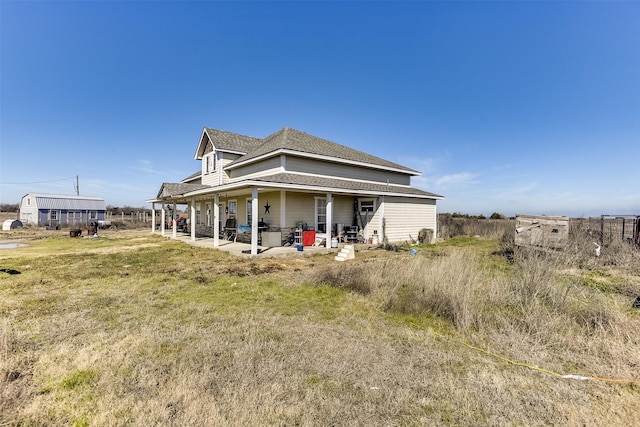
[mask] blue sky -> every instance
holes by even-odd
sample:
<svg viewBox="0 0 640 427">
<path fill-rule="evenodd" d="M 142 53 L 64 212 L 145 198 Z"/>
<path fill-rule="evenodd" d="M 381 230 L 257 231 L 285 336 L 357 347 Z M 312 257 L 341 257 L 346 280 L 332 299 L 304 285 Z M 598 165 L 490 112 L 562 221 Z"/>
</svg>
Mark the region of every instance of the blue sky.
<svg viewBox="0 0 640 427">
<path fill-rule="evenodd" d="M 0 11 L 0 203 L 17 203 L 26 192 L 74 193 L 75 175 L 79 176 L 81 194 L 100 196 L 113 206 L 144 206 L 144 201 L 155 196 L 162 182 L 177 182 L 200 168 L 193 156 L 204 125 L 261 138 L 287 126 L 394 161 L 422 172 L 412 185 L 445 196 L 438 211 L 489 215 L 493 212 L 595 216 L 602 214 L 640 214 L 640 2 L 481 2 L 365 2 L 1 1 Z"/>
</svg>

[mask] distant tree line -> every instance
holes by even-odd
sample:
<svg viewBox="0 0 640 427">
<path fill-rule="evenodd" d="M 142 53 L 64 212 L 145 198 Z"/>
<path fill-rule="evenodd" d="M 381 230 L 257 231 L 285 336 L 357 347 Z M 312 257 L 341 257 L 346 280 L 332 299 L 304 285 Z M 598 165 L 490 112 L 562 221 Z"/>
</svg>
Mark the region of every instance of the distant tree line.
<svg viewBox="0 0 640 427">
<path fill-rule="evenodd" d="M 443 213 L 439 215 L 444 216 L 448 216 L 449 218 L 472 219 L 488 219 L 482 214 L 476 215 L 472 215 L 461 213 L 456 212 L 452 213 Z M 493 212 L 489 217 L 489 219 L 506 219 L 507 217 L 498 212 Z"/>
<path fill-rule="evenodd" d="M 122 207 L 118 207 L 111 205 L 107 205 L 106 208 L 107 212 L 114 214 L 120 214 L 124 212 L 125 215 L 128 215 L 140 213 L 151 213 L 151 209 L 144 207 L 133 207 L 126 205 Z"/>
<path fill-rule="evenodd" d="M 18 212 L 19 208 L 19 203 L 11 204 L 3 203 L 5 204 L 0 204 L 0 212 Z"/>
</svg>

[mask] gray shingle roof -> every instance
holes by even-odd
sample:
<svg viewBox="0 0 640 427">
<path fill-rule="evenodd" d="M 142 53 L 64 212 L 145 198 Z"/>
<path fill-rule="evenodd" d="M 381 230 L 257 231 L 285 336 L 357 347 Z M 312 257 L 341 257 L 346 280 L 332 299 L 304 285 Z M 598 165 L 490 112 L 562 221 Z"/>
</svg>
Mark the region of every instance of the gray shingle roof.
<svg viewBox="0 0 640 427">
<path fill-rule="evenodd" d="M 246 153 L 263 143 L 263 139 L 238 134 L 220 130 L 205 127 L 205 132 L 211 141 L 218 150 L 226 150 L 243 153 Z"/>
<path fill-rule="evenodd" d="M 277 174 L 251 179 L 251 181 L 265 182 L 292 185 L 296 185 L 323 188 L 331 188 L 349 191 L 364 191 L 379 194 L 405 194 L 408 196 L 419 196 L 432 198 L 442 198 L 442 196 L 415 188 L 402 186 L 370 183 L 350 180 L 320 177 L 311 175 L 305 175 L 286 173 Z"/>
<path fill-rule="evenodd" d="M 201 180 L 202 171 L 200 170 L 198 170 L 198 171 L 185 178 L 180 182 L 185 183 L 195 183 L 195 181 L 198 181 L 198 184 Z"/>
<path fill-rule="evenodd" d="M 245 155 L 230 163 L 227 167 L 266 155 L 277 152 L 280 150 L 287 150 L 299 152 L 302 154 L 308 154 L 331 157 L 351 162 L 356 162 L 402 170 L 414 174 L 420 174 L 417 171 L 349 147 L 290 128 L 286 127 L 264 138 L 263 143 L 254 147 L 247 151 Z"/>
<path fill-rule="evenodd" d="M 199 184 L 177 183 L 163 183 L 157 195 L 157 199 L 161 199 L 179 196 L 183 195 L 189 192 L 198 190 L 210 187 L 210 186 Z"/>
</svg>

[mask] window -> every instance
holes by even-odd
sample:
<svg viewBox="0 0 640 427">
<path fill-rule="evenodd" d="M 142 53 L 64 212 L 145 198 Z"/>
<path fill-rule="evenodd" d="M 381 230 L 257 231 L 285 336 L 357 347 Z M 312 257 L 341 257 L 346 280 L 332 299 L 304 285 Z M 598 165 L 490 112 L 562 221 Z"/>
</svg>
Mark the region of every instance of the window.
<svg viewBox="0 0 640 427">
<path fill-rule="evenodd" d="M 90 219 L 96 219 L 97 217 L 97 211 L 90 211 Z"/>
<path fill-rule="evenodd" d="M 201 204 L 196 204 L 196 224 L 200 224 L 201 222 Z"/>
<path fill-rule="evenodd" d="M 237 210 L 237 202 L 236 200 L 232 200 L 228 202 L 228 218 L 236 218 Z"/>
<path fill-rule="evenodd" d="M 50 212 L 51 220 L 57 220 L 58 218 L 58 211 L 53 210 Z"/>
<path fill-rule="evenodd" d="M 206 224 L 207 226 L 211 226 L 211 208 L 209 203 L 206 203 L 205 205 L 206 217 Z"/>
<path fill-rule="evenodd" d="M 205 157 L 205 173 L 211 173 L 215 171 L 216 167 L 215 157 L 215 153 L 213 153 Z"/>
<path fill-rule="evenodd" d="M 31 197 L 27 198 L 27 206 L 31 206 L 31 198 L 29 198 Z"/>
<path fill-rule="evenodd" d="M 375 210 L 375 200 L 373 199 L 360 199 L 358 200 L 360 213 L 373 213 Z"/>
<path fill-rule="evenodd" d="M 251 199 L 247 199 L 247 224 L 252 224 L 252 201 Z"/>
<path fill-rule="evenodd" d="M 326 233 L 326 198 L 315 198 L 315 211 L 316 222 L 315 227 L 318 232 L 322 233 Z"/>
</svg>

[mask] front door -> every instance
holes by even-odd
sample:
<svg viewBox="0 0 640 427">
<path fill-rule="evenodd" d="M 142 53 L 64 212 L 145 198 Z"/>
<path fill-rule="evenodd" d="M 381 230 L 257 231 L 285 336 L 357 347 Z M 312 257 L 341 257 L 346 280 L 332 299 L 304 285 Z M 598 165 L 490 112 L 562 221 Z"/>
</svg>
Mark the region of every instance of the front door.
<svg viewBox="0 0 640 427">
<path fill-rule="evenodd" d="M 57 227 L 60 223 L 60 211 L 58 210 L 51 210 L 49 216 L 49 225 L 52 227 Z"/>
</svg>

